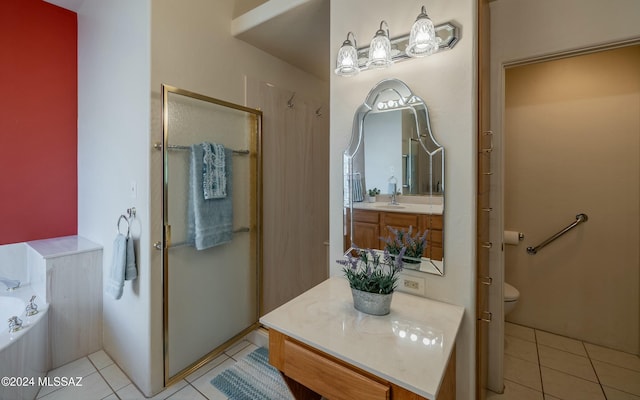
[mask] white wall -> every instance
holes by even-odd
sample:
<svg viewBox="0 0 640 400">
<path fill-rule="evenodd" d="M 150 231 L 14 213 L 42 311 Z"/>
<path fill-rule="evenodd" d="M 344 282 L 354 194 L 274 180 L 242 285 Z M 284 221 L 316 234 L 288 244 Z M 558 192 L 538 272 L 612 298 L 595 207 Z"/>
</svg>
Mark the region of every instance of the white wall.
<svg viewBox="0 0 640 400">
<path fill-rule="evenodd" d="M 150 42 L 150 1 L 110 0 L 86 0 L 78 11 L 78 234 L 104 246 L 103 278 L 107 282 L 118 218 L 127 208 L 136 207 L 137 215 L 132 231 L 137 241 L 139 279 L 126 283 L 122 298 L 116 301 L 111 296 L 104 296 L 104 349 L 144 393 L 150 393 L 154 383 L 149 373 L 154 365 L 162 365 L 161 361 L 153 358 L 150 342 L 161 347 L 161 335 L 152 334 L 149 310 L 152 298 L 151 275 L 158 275 L 159 269 L 152 269 L 149 260 L 150 246 L 149 223 L 149 188 Z M 134 199 L 130 191 L 131 181 L 136 183 L 137 193 Z"/>
<path fill-rule="evenodd" d="M 491 127 L 494 133 L 494 147 L 492 163 L 493 177 L 491 199 L 495 217 L 491 221 L 491 236 L 495 242 L 502 237 L 503 226 L 502 169 L 503 164 L 501 143 L 504 102 L 504 66 L 521 61 L 551 56 L 640 38 L 640 25 L 637 20 L 640 13 L 640 2 L 633 0 L 590 1 L 578 0 L 497 0 L 491 3 Z M 501 320 L 503 302 L 502 297 L 503 266 L 500 246 L 494 246 L 491 255 L 491 275 L 496 283 L 492 286 L 490 306 L 495 321 L 490 326 L 490 348 L 489 387 L 494 390 L 502 390 L 503 326 Z"/>
<path fill-rule="evenodd" d="M 397 78 L 405 82 L 415 93 L 423 98 L 429 107 L 433 133 L 446 150 L 446 168 L 445 245 L 446 269 L 444 278 L 425 274 L 427 297 L 464 306 L 466 311 L 457 346 L 457 399 L 472 399 L 475 395 L 475 249 L 476 228 L 475 224 L 476 190 L 476 45 L 475 41 L 476 21 L 475 1 L 469 0 L 431 2 L 427 11 L 436 24 L 452 20 L 462 27 L 462 38 L 454 49 L 422 59 L 412 60 L 397 64 L 388 69 L 367 71 L 351 78 L 332 76 L 331 80 L 330 217 L 330 259 L 332 275 L 342 275 L 335 261 L 342 256 L 342 155 L 350 140 L 353 114 L 375 84 L 384 78 Z M 359 46 L 367 45 L 384 18 L 389 25 L 392 37 L 408 33 L 423 3 L 413 0 L 390 2 L 383 0 L 353 0 L 348 2 L 333 0 L 331 4 L 331 61 L 335 64 L 335 55 L 350 30 L 357 36 Z"/>
</svg>

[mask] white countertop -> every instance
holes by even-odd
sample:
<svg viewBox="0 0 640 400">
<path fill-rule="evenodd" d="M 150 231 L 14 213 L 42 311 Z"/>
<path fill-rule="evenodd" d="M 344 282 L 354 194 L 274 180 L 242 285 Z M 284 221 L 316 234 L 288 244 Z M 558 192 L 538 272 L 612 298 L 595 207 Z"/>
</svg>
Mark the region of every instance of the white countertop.
<svg viewBox="0 0 640 400">
<path fill-rule="evenodd" d="M 390 314 L 383 316 L 373 316 L 354 310 L 348 281 L 340 277 L 332 277 L 259 319 L 262 324 L 295 339 L 429 399 L 435 399 L 447 366 L 464 313 L 464 307 L 444 303 L 399 292 L 394 293 Z"/>
<path fill-rule="evenodd" d="M 80 236 L 75 235 L 73 236 L 59 237 L 55 238 L 32 241 L 27 242 L 27 244 L 40 254 L 45 259 L 58 257 L 102 249 L 102 246 Z"/>
<path fill-rule="evenodd" d="M 377 202 L 353 202 L 353 209 L 360 209 L 380 211 L 404 213 L 421 214 L 427 214 L 442 215 L 443 211 L 443 204 L 401 203 L 397 205 L 392 205 L 388 202 L 383 202 L 379 201 Z"/>
</svg>

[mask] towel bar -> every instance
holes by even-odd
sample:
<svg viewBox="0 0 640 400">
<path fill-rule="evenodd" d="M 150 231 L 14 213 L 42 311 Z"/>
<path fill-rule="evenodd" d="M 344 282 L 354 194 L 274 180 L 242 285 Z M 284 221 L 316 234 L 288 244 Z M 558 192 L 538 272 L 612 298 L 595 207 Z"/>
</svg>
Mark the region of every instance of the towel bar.
<svg viewBox="0 0 640 400">
<path fill-rule="evenodd" d="M 166 147 L 170 150 L 190 150 L 190 146 L 178 145 L 171 145 L 171 144 Z M 246 155 L 250 154 L 250 150 L 232 150 L 234 154 L 245 155 Z M 154 149 L 158 150 L 162 150 L 162 144 L 160 143 L 154 143 Z"/>
<path fill-rule="evenodd" d="M 184 241 L 182 242 L 172 243 L 171 244 L 168 248 L 173 248 L 187 246 L 193 245 Z M 234 235 L 235 233 L 239 233 L 250 232 L 250 228 L 248 227 L 242 227 L 237 229 L 233 230 Z M 154 243 L 154 247 L 159 250 L 163 250 L 160 242 L 160 246 L 156 246 Z"/>
</svg>

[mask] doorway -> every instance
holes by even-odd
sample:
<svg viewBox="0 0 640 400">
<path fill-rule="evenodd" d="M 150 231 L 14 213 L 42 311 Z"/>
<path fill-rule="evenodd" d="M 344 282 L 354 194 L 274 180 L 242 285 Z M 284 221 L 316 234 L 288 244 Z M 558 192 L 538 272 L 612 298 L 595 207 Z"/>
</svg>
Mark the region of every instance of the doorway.
<svg viewBox="0 0 640 400">
<path fill-rule="evenodd" d="M 520 291 L 520 299 L 514 311 L 507 316 L 507 339 L 513 326 L 534 328 L 538 332 L 581 341 L 634 356 L 638 354 L 640 346 L 640 259 L 638 247 L 640 240 L 640 100 L 640 46 L 635 45 L 536 63 L 516 65 L 505 69 L 505 92 L 503 142 L 504 154 L 504 229 L 524 233 L 526 239 L 515 246 L 504 245 L 504 279 Z M 527 253 L 526 248 L 535 246 L 572 222 L 578 213 L 587 213 L 589 221 L 573 229 L 534 255 Z M 600 379 L 603 389 L 609 383 Z"/>
</svg>

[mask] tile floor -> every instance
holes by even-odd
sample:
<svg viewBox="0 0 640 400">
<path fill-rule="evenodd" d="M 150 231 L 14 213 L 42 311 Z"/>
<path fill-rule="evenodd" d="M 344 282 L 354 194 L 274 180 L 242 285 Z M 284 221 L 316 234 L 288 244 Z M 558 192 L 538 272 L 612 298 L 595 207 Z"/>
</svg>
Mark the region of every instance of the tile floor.
<svg viewBox="0 0 640 400">
<path fill-rule="evenodd" d="M 640 400 L 640 357 L 542 331 L 506 322 L 505 331 L 505 394 L 487 393 L 487 400 Z M 38 399 L 47 400 L 144 400 L 144 396 L 103 350 L 49 372 L 48 376 L 68 377 L 83 376 L 82 387 L 51 388 L 45 387 L 39 392 Z M 154 397 L 154 400 L 223 400 L 227 397 L 210 384 L 211 379 L 256 348 L 267 344 L 267 337 L 263 334 L 253 334 L 238 343 L 199 369 Z"/>
<path fill-rule="evenodd" d="M 38 394 L 37 400 L 145 400 L 145 397 L 104 351 L 101 350 L 88 356 L 65 365 L 49 372 L 48 377 L 70 377 L 83 376 L 82 387 L 67 387 L 61 388 L 43 387 Z M 266 335 L 254 333 L 231 347 L 217 357 L 182 380 L 174 384 L 152 398 L 154 400 L 168 399 L 173 400 L 227 400 L 226 396 L 210 384 L 211 379 L 260 346 L 266 346 L 267 342 Z"/>
<path fill-rule="evenodd" d="M 504 366 L 505 394 L 487 393 L 487 400 L 640 400 L 640 357 L 635 355 L 613 350 L 565 337 L 511 323 L 505 323 L 505 355 Z"/>
</svg>

